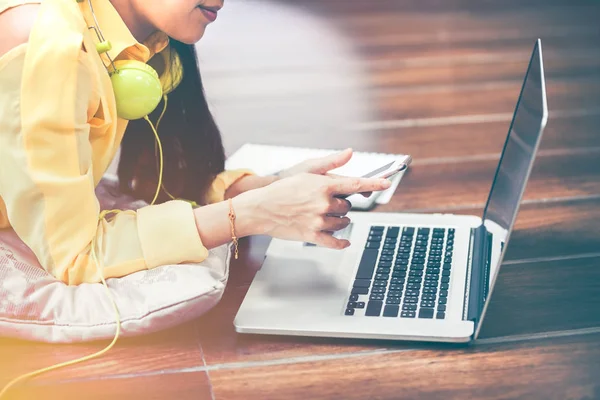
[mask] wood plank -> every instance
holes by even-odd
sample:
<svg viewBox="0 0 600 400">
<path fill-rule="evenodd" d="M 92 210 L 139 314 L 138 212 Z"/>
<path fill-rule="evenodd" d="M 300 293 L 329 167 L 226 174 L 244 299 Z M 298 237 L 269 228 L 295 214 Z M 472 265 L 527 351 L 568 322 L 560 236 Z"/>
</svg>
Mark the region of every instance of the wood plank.
<svg viewBox="0 0 600 400">
<path fill-rule="evenodd" d="M 597 379 L 597 371 L 600 366 L 600 335 L 591 335 L 541 341 L 504 344 L 478 345 L 468 348 L 410 351 L 389 354 L 267 366 L 260 366 L 237 369 L 218 369 L 210 373 L 216 399 L 335 399 L 339 398 L 350 399 L 376 398 L 381 399 L 418 398 L 463 399 L 467 398 L 490 399 L 527 398 L 561 399 L 570 398 L 590 399 L 600 397 L 600 385 Z"/>
<path fill-rule="evenodd" d="M 140 377 L 128 377 L 116 379 L 103 378 L 92 381 L 87 380 L 55 383 L 44 385 L 21 386 L 10 392 L 7 399 L 16 400 L 42 399 L 49 400 L 77 400 L 84 399 L 97 400 L 115 398 L 124 398 L 130 400 L 148 400 L 152 399 L 161 400 L 167 399 L 190 400 L 208 400 L 213 399 L 208 378 L 206 372 L 185 373 L 157 375 Z"/>
<path fill-rule="evenodd" d="M 369 84 L 371 87 L 378 88 L 398 87 L 403 88 L 408 92 L 412 89 L 433 91 L 436 85 L 480 85 L 490 87 L 499 83 L 515 82 L 522 83 L 529 59 L 524 56 L 517 60 L 510 57 L 506 60 L 501 59 L 493 63 L 480 63 L 474 62 L 468 63 L 468 56 L 463 63 L 444 63 L 444 57 L 432 58 L 430 64 L 414 66 L 391 63 L 376 69 L 372 68 Z M 548 58 L 544 52 L 546 78 L 550 81 L 579 77 L 597 78 L 600 67 L 600 56 L 583 55 L 579 57 Z"/>
<path fill-rule="evenodd" d="M 249 127 L 243 134 L 227 135 L 224 139 L 227 152 L 230 156 L 245 143 L 259 143 L 276 145 L 340 149 L 351 147 L 356 151 L 373 152 L 382 152 L 412 155 L 416 163 L 433 163 L 437 157 L 440 163 L 446 162 L 450 159 L 480 155 L 500 154 L 510 125 L 510 119 L 498 122 L 494 121 L 477 123 L 430 126 L 415 126 L 385 129 L 348 130 L 326 135 L 302 131 L 298 132 L 282 127 L 265 124 L 265 129 Z M 596 131 L 600 125 L 600 112 L 596 115 L 582 116 L 552 119 L 546 126 L 540 150 L 599 147 L 600 138 Z M 277 130 L 287 132 L 284 134 L 276 134 Z"/>
<path fill-rule="evenodd" d="M 71 379 L 105 378 L 115 374 L 140 374 L 175 368 L 191 368 L 203 365 L 202 356 L 194 321 L 162 332 L 138 337 L 120 338 L 112 349 L 104 355 L 86 362 L 43 374 L 32 379 L 30 383 L 44 382 Z M 10 380 L 21 374 L 91 354 L 104 348 L 110 341 L 95 342 L 69 345 L 48 344 L 5 339 L 0 339 L 0 386 L 5 385 Z"/>
<path fill-rule="evenodd" d="M 375 95 L 375 99 L 379 105 L 378 109 L 381 119 L 429 118 L 462 115 L 473 115 L 508 112 L 513 113 L 521 87 L 521 83 L 490 90 L 475 88 L 468 90 L 452 90 L 435 93 L 415 93 L 404 96 L 391 89 Z M 591 109 L 600 104 L 600 80 L 588 80 L 581 82 L 547 82 L 547 92 L 550 112 L 558 110 Z"/>
<path fill-rule="evenodd" d="M 520 39 L 517 45 L 507 48 L 497 46 L 469 52 L 458 39 L 464 37 L 498 36 L 504 33 L 496 31 L 466 31 L 454 33 L 443 31 L 436 34 L 395 35 L 389 40 L 414 42 L 419 45 L 420 51 L 407 52 L 401 49 L 380 54 L 372 54 L 365 48 L 359 55 L 357 49 L 351 46 L 351 51 L 343 51 L 337 47 L 347 39 L 355 45 L 358 40 L 366 40 L 364 36 L 357 36 L 356 32 L 348 33 L 348 38 L 332 35 L 330 39 L 333 43 L 331 48 L 337 54 L 334 61 L 320 48 L 303 52 L 304 58 L 282 61 L 277 54 L 265 54 L 261 59 L 247 58 L 243 64 L 234 64 L 211 57 L 210 53 L 205 54 L 201 71 L 208 82 L 225 78 L 243 77 L 247 79 L 268 78 L 275 74 L 279 77 L 294 77 L 326 75 L 334 64 L 339 72 L 352 72 L 357 67 L 366 83 L 386 84 L 385 77 L 393 78 L 392 82 L 406 86 L 448 83 L 456 81 L 477 83 L 487 76 L 487 81 L 504 80 L 521 80 L 532 50 L 533 42 L 540 36 L 539 28 L 533 28 L 535 35 L 526 35 L 509 29 L 504 35 Z M 575 42 L 548 45 L 543 41 L 544 64 L 548 79 L 569 77 L 583 74 L 594 75 L 594 67 L 599 59 L 597 38 L 590 43 L 574 40 L 573 35 L 568 33 L 571 27 L 562 27 L 564 34 Z M 338 79 L 320 80 L 302 82 L 313 90 L 348 86 L 350 82 L 345 82 Z M 283 34 L 270 43 L 273 47 L 282 46 L 291 41 L 310 47 L 312 38 L 299 39 L 293 36 L 288 38 Z M 445 51 L 430 51 L 423 49 L 421 42 L 446 43 Z M 455 52 L 450 52 L 451 48 L 445 36 L 456 37 Z M 582 30 L 584 35 L 600 28 L 594 27 L 571 28 Z M 266 93 L 264 89 L 253 93 L 259 97 Z M 229 44 L 229 51 L 236 51 L 237 46 Z M 375 41 L 380 39 L 367 36 L 366 38 Z M 443 41 L 437 36 L 444 35 Z M 228 43 L 223 43 L 223 47 L 228 47 Z M 222 93 L 209 93 L 218 96 Z M 239 94 L 235 91 L 227 94 Z M 506 68 L 506 75 L 501 73 Z M 446 80 L 449 75 L 453 80 Z M 553 32 L 558 28 L 552 27 Z"/>
<path fill-rule="evenodd" d="M 389 203 L 380 209 L 384 210 L 441 209 L 460 206 L 485 204 L 498 163 L 497 159 L 445 164 L 415 165 L 407 171 L 395 195 Z M 554 197 L 578 196 L 600 193 L 600 158 L 597 152 L 570 155 L 552 155 L 537 157 L 524 196 L 525 201 L 546 199 Z"/>
<path fill-rule="evenodd" d="M 390 84 L 384 88 L 371 90 L 363 93 L 377 103 L 381 119 L 427 118 L 462 115 L 473 115 L 508 112 L 512 113 L 518 98 L 526 68 L 521 70 L 521 79 L 500 83 L 495 87 L 486 88 L 484 84 L 480 85 L 460 85 L 435 86 L 427 90 L 412 90 Z M 598 92 L 600 85 L 600 79 L 597 74 L 590 77 L 554 79 L 546 82 L 550 110 L 593 109 L 598 106 L 600 99 Z M 218 98 L 216 93 L 213 99 L 222 107 L 226 101 L 227 106 L 234 106 L 241 111 L 259 110 L 264 107 L 272 107 L 283 100 L 293 113 L 293 108 L 312 107 L 314 95 L 336 94 L 322 91 L 319 81 L 326 81 L 326 77 L 316 75 L 311 85 L 315 90 L 295 91 L 293 96 L 286 96 L 284 92 L 264 90 L 261 95 L 247 91 L 229 95 L 226 100 Z M 346 104 L 330 104 L 331 112 L 342 112 Z M 357 88 L 354 94 L 361 95 L 361 90 Z M 354 82 L 350 87 L 357 87 Z"/>
<path fill-rule="evenodd" d="M 522 26 L 540 19 L 552 19 L 559 22 L 561 15 L 565 19 L 572 15 L 581 16 L 588 15 L 598 9 L 597 1 L 591 0 L 577 0 L 568 2 L 564 0 L 529 0 L 525 1 L 513 0 L 506 1 L 499 4 L 492 1 L 471 1 L 460 0 L 441 2 L 437 0 L 409 0 L 400 2 L 393 0 L 379 0 L 375 8 L 369 3 L 357 1 L 335 0 L 322 1 L 316 0 L 306 0 L 301 3 L 290 0 L 278 0 L 278 3 L 293 5 L 298 8 L 312 11 L 328 17 L 333 16 L 356 22 L 362 22 L 366 24 L 374 24 L 378 21 L 385 26 L 395 22 L 410 23 L 409 15 L 420 13 L 430 15 L 434 23 L 446 17 L 447 21 L 455 21 L 483 20 L 482 27 L 488 21 L 490 27 L 498 28 L 491 22 L 518 23 Z M 412 30 L 426 30 L 427 26 L 419 25 L 414 23 L 406 27 Z M 402 16 L 407 19 L 398 21 Z"/>
</svg>

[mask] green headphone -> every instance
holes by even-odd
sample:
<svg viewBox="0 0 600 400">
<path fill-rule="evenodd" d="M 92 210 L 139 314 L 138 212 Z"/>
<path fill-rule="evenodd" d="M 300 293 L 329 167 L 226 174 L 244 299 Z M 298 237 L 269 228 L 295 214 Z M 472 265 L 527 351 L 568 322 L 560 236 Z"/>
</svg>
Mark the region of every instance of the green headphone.
<svg viewBox="0 0 600 400">
<path fill-rule="evenodd" d="M 174 89 L 181 81 L 183 73 L 180 61 L 175 52 L 173 58 L 169 49 L 160 53 L 164 59 L 165 71 L 160 78 L 157 73 L 152 67 L 140 61 L 132 60 L 125 60 L 113 61 L 108 54 L 112 47 L 110 42 L 104 38 L 93 10 L 91 0 L 87 0 L 96 26 L 89 27 L 95 30 L 99 41 L 96 45 L 96 49 L 99 54 L 105 53 L 111 64 L 111 69 L 107 69 L 110 76 L 115 97 L 118 117 L 128 120 L 140 119 L 150 114 L 158 105 L 163 96 Z M 85 0 L 75 0 L 80 3 Z"/>
</svg>

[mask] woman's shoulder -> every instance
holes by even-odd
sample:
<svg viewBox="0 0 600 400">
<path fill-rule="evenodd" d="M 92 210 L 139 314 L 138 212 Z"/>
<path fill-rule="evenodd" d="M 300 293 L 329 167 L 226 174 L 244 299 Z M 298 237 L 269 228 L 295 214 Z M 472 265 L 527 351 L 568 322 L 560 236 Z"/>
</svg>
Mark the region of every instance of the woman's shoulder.
<svg viewBox="0 0 600 400">
<path fill-rule="evenodd" d="M 49 44 L 56 41 L 57 46 L 49 46 L 55 51 L 60 52 L 62 48 L 77 40 L 86 28 L 84 19 L 75 0 L 0 0 L 0 36 L 6 38 L 0 45 L 0 56 L 15 47 L 34 40 L 40 43 Z M 76 44 L 79 48 L 81 44 Z"/>
</svg>

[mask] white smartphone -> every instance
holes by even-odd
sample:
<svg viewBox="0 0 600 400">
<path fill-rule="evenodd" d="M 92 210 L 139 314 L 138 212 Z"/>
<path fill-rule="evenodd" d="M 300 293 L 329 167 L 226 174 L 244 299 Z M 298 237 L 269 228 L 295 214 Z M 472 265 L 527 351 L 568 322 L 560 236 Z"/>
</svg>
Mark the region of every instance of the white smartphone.
<svg viewBox="0 0 600 400">
<path fill-rule="evenodd" d="M 397 160 L 393 161 L 362 176 L 362 178 L 381 178 L 388 179 L 401 172 L 407 169 L 409 164 L 412 160 L 410 155 L 402 160 Z M 350 194 L 346 195 L 340 195 L 335 197 L 346 198 L 350 196 Z"/>
<path fill-rule="evenodd" d="M 396 174 L 403 171 L 408 168 L 408 166 L 410 163 L 410 157 L 402 161 L 398 160 L 393 161 L 362 176 L 364 178 L 390 178 Z"/>
</svg>

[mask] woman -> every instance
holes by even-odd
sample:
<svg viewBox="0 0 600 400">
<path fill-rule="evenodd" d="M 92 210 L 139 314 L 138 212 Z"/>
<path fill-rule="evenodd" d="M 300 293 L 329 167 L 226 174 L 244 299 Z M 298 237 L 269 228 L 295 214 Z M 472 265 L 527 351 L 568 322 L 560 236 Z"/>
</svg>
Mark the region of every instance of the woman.
<svg viewBox="0 0 600 400">
<path fill-rule="evenodd" d="M 333 177 L 326 173 L 350 160 L 350 150 L 331 157 L 303 163 L 274 177 L 258 177 L 247 171 L 224 171 L 224 155 L 221 138 L 204 97 L 193 44 L 200 39 L 223 5 L 221 0 L 100 0 L 77 2 L 73 0 L 0 0 L 0 119 L 0 228 L 12 228 L 36 255 L 42 266 L 65 283 L 98 282 L 102 277 L 118 277 L 163 265 L 203 261 L 210 249 L 248 235 L 263 234 L 285 239 L 302 240 L 337 249 L 348 247 L 348 241 L 334 238 L 331 233 L 348 225 L 349 203 L 335 195 L 384 190 L 391 184 L 388 180 Z M 133 59 L 150 65 L 157 71 L 165 97 L 149 117 L 159 129 L 156 143 L 151 126 L 142 119 L 128 120 L 122 117 L 110 74 L 115 63 Z M 94 189 L 120 147 L 121 151 L 118 173 L 121 190 L 151 203 L 157 197 L 157 203 L 137 210 L 106 216 L 100 212 Z M 96 46 L 103 38 L 111 43 L 98 51 Z M 164 160 L 164 174 L 157 162 Z"/>
</svg>

